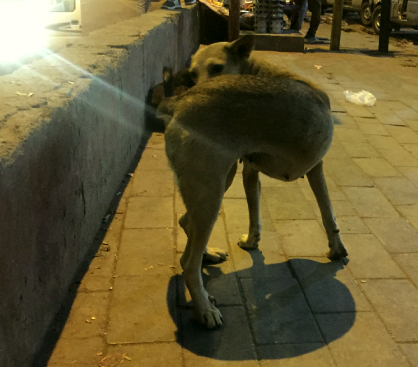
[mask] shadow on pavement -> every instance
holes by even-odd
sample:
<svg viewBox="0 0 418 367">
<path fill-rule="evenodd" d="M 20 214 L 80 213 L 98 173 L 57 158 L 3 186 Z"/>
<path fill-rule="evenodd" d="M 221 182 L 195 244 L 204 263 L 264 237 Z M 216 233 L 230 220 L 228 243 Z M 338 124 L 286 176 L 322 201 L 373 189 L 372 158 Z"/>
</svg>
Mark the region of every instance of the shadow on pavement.
<svg viewBox="0 0 418 367">
<path fill-rule="evenodd" d="M 263 253 L 259 249 L 250 251 L 253 262 L 253 267 L 235 272 L 225 273 L 217 266 L 205 266 L 203 274 L 205 286 L 209 293 L 217 298 L 217 306 L 223 315 L 224 323 L 223 327 L 215 330 L 208 330 L 198 324 L 194 318 L 191 306 L 190 295 L 186 294 L 183 275 L 172 276 L 168 287 L 167 302 L 170 313 L 177 326 L 177 341 L 182 347 L 196 355 L 221 360 L 250 360 L 257 359 L 253 345 L 284 345 L 264 358 L 273 359 L 291 358 L 314 351 L 341 337 L 350 330 L 355 320 L 355 302 L 348 288 L 335 277 L 336 273 L 345 267 L 341 261 L 324 263 L 302 258 L 295 258 L 282 263 L 265 265 Z M 326 314 L 333 314 L 333 330 L 323 337 L 318 319 L 323 320 Z"/>
</svg>

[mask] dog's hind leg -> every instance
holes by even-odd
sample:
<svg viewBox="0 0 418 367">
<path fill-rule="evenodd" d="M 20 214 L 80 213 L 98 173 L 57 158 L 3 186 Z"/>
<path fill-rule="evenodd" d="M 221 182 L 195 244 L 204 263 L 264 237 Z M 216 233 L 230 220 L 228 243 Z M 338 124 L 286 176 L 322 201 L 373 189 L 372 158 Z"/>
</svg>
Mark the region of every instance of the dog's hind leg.
<svg viewBox="0 0 418 367">
<path fill-rule="evenodd" d="M 341 239 L 337 223 L 333 211 L 326 184 L 325 178 L 321 161 L 308 172 L 307 175 L 310 185 L 315 195 L 321 213 L 322 219 L 328 238 L 330 250 L 327 253 L 328 258 L 333 259 L 337 259 L 348 255 L 347 251 Z"/>
<path fill-rule="evenodd" d="M 227 251 L 219 248 L 210 247 L 206 247 L 205 251 L 203 255 L 203 260 L 214 263 L 218 263 L 226 260 L 228 255 Z M 231 168 L 227 176 L 225 184 L 225 193 L 231 185 L 235 176 L 237 168 L 237 164 L 236 161 Z M 179 220 L 180 225 L 185 232 L 188 237 L 188 231 L 187 227 L 188 221 L 188 215 L 186 212 Z"/>
<path fill-rule="evenodd" d="M 225 250 L 217 248 L 209 247 L 207 247 L 204 253 L 203 258 L 206 262 L 207 261 L 214 263 L 218 263 L 226 260 L 228 254 Z M 231 185 L 235 176 L 237 168 L 237 163 L 236 161 L 228 173 L 225 184 L 225 193 Z"/>
<path fill-rule="evenodd" d="M 247 249 L 256 249 L 260 240 L 261 234 L 260 204 L 261 186 L 259 178 L 259 172 L 244 161 L 243 173 L 243 179 L 249 212 L 249 233 L 242 236 L 237 244 L 242 248 Z"/>
</svg>

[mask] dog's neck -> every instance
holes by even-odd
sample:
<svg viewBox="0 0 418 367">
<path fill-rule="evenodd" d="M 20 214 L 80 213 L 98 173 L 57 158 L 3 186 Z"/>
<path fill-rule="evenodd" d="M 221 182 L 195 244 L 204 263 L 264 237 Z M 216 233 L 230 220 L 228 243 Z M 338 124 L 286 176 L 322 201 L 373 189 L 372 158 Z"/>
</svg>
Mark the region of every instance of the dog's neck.
<svg viewBox="0 0 418 367">
<path fill-rule="evenodd" d="M 283 77 L 291 79 L 300 80 L 304 81 L 299 75 L 295 74 L 284 68 L 278 67 L 277 65 L 265 60 L 260 59 L 254 56 L 250 56 L 250 58 L 242 63 L 241 66 L 240 74 L 245 75 L 266 76 L 279 77 Z"/>
</svg>

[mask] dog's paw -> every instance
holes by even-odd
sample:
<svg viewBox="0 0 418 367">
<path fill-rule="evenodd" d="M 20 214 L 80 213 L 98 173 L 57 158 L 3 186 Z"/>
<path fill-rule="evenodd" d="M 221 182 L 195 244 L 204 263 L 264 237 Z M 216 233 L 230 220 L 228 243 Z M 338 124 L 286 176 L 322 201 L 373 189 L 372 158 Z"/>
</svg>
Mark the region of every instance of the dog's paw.
<svg viewBox="0 0 418 367">
<path fill-rule="evenodd" d="M 251 236 L 253 237 L 249 238 L 248 234 L 243 234 L 239 240 L 238 244 L 241 248 L 251 250 L 249 249 L 254 249 L 258 248 L 258 244 L 260 240 L 260 235 L 256 236 Z"/>
<path fill-rule="evenodd" d="M 332 248 L 326 253 L 327 257 L 331 260 L 337 260 L 341 258 L 349 256 L 348 255 L 348 253 L 345 247 L 343 246 L 342 246 L 335 249 L 336 248 Z"/>
<path fill-rule="evenodd" d="M 228 255 L 228 253 L 224 250 L 217 248 L 211 248 L 207 247 L 203 255 L 203 259 L 204 261 L 208 261 L 214 263 L 218 263 L 226 260 Z"/>
<path fill-rule="evenodd" d="M 215 307 L 214 306 L 211 310 L 206 312 L 202 313 L 200 319 L 199 317 L 199 322 L 205 326 L 209 329 L 212 329 L 223 326 L 223 319 L 221 314 L 219 310 Z"/>
</svg>

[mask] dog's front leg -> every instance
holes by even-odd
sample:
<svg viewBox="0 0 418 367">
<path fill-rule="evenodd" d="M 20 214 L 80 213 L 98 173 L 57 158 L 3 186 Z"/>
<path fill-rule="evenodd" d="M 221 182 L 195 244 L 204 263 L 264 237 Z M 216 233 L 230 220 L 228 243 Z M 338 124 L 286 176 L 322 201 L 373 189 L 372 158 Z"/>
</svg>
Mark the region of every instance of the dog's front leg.
<svg viewBox="0 0 418 367">
<path fill-rule="evenodd" d="M 260 201 L 261 189 L 261 184 L 259 178 L 259 172 L 250 166 L 250 164 L 244 161 L 243 173 L 243 180 L 249 212 L 249 218 L 250 222 L 249 227 L 249 233 L 243 235 L 240 239 L 238 244 L 241 248 L 248 249 L 253 249 L 257 248 L 261 237 Z"/>
<path fill-rule="evenodd" d="M 308 180 L 317 200 L 318 205 L 320 209 L 323 223 L 328 237 L 329 245 L 330 249 L 327 254 L 328 258 L 333 259 L 337 259 L 348 255 L 347 251 L 341 239 L 337 223 L 333 211 L 326 184 L 325 178 L 321 161 L 307 173 Z"/>
</svg>

